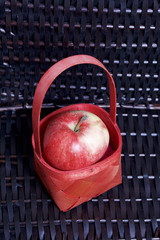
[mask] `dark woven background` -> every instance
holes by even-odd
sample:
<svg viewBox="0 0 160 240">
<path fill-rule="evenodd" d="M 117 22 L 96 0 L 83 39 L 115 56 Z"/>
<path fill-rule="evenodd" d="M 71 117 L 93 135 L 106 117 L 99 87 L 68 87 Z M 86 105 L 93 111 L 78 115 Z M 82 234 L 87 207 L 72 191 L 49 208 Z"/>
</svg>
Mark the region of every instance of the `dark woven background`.
<svg viewBox="0 0 160 240">
<path fill-rule="evenodd" d="M 122 169 L 123 183 L 98 197 L 66 213 L 60 212 L 47 193 L 33 169 L 33 163 L 32 150 L 30 141 L 31 129 L 31 110 L 20 110 L 15 113 L 10 111 L 4 112 L 0 115 L 1 127 L 4 130 L 1 133 L 0 156 L 1 170 L 0 168 L 1 183 L 0 194 L 1 198 L 0 213 L 0 239 L 54 239 L 82 239 L 142 239 L 146 237 L 149 239 L 156 237 L 160 237 L 160 173 L 160 155 L 157 150 L 160 149 L 160 136 L 156 133 L 159 131 L 160 121 L 159 111 L 145 110 L 124 110 L 118 110 L 117 120 L 122 133 L 123 144 L 122 161 Z M 50 111 L 43 110 L 43 115 Z"/>
<path fill-rule="evenodd" d="M 110 0 L 45 0 L 14 0 L 8 1 L 0 0 L 0 240 L 29 239 L 37 240 L 62 239 L 74 240 L 109 239 L 160 239 L 160 117 L 160 2 L 156 0 L 138 0 L 128 1 L 124 0 L 118 1 Z M 98 197 L 65 213 L 60 212 L 46 191 L 36 174 L 33 167 L 33 156 L 31 142 L 32 127 L 31 118 L 31 109 L 35 89 L 43 73 L 56 62 L 64 58 L 76 54 L 88 54 L 96 57 L 102 62 L 112 74 L 116 84 L 118 108 L 117 121 L 121 131 L 123 140 L 122 159 L 122 173 L 123 183 Z M 45 109 L 41 112 L 43 116 L 63 105 L 79 102 L 90 102 L 105 107 L 108 112 L 109 98 L 107 80 L 102 70 L 96 67 L 83 65 L 67 70 L 54 82 L 47 93 L 44 103 Z"/>
<path fill-rule="evenodd" d="M 8 1 L 0 0 L 0 67 L 1 105 L 31 105 L 35 88 L 42 74 L 52 65 L 59 60 L 65 57 L 76 54 L 89 54 L 96 57 L 105 64 L 108 69 L 113 75 L 117 87 L 118 103 L 123 104 L 157 104 L 160 97 L 159 89 L 160 43 L 160 2 L 157 0 L 134 1 L 92 0 L 69 0 L 41 1 L 37 0 L 33 1 L 15 1 L 17 0 Z M 66 100 L 70 103 L 84 99 L 87 100 L 84 95 L 89 96 L 91 101 L 97 101 L 101 104 L 108 103 L 105 93 L 106 81 L 99 70 L 92 71 L 87 68 L 79 67 L 77 71 L 69 71 L 60 78 L 62 79 L 52 86 L 46 98 L 47 103 L 65 104 Z M 102 96 L 97 96 L 96 90 L 101 88 Z M 80 80 L 85 78 L 85 81 L 80 84 Z M 76 86 L 76 93 L 74 90 Z"/>
</svg>

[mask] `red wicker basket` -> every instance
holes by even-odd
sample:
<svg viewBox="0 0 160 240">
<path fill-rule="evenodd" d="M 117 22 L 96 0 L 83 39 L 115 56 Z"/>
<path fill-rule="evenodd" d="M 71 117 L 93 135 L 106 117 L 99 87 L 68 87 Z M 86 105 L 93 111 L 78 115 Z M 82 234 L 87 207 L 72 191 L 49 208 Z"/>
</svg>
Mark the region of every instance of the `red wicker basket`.
<svg viewBox="0 0 160 240">
<path fill-rule="evenodd" d="M 103 193 L 122 182 L 121 171 L 121 156 L 122 140 L 120 131 L 116 123 L 116 91 L 114 82 L 112 77 L 102 63 L 95 58 L 87 55 L 75 55 L 62 60 L 53 65 L 42 77 L 36 89 L 33 102 L 32 121 L 33 129 L 32 142 L 34 153 L 34 163 L 35 169 L 41 180 L 59 208 L 63 211 L 67 211 L 84 202 Z M 107 150 L 106 156 L 100 161 L 90 166 L 81 169 L 69 171 L 64 171 L 53 168 L 47 163 L 43 157 L 42 144 L 43 134 L 50 119 L 57 114 L 64 112 L 69 110 L 84 110 L 92 112 L 101 118 L 108 128 L 110 135 L 109 151 Z M 108 77 L 110 93 L 110 114 L 98 106 L 91 104 L 76 104 L 65 107 L 58 110 L 54 111 L 40 121 L 40 115 L 42 103 L 45 95 L 49 87 L 56 77 L 68 68 L 80 64 L 91 64 L 96 65 L 104 69 Z"/>
</svg>

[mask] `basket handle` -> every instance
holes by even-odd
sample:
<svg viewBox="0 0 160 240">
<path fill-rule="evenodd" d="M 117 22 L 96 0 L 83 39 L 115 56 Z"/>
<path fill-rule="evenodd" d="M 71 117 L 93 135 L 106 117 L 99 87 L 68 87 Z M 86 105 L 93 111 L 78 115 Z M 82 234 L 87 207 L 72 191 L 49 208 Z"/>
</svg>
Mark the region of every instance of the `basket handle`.
<svg viewBox="0 0 160 240">
<path fill-rule="evenodd" d="M 36 88 L 36 90 L 34 96 L 32 113 L 32 117 L 33 135 L 35 143 L 35 150 L 39 157 L 41 157 L 40 133 L 40 115 L 42 103 L 46 93 L 51 84 L 55 79 L 60 74 L 67 69 L 73 66 L 80 64 L 91 64 L 96 65 L 104 69 L 107 75 L 109 84 L 110 96 L 110 117 L 114 124 L 116 123 L 116 90 L 113 78 L 105 67 L 100 61 L 93 57 L 88 55 L 73 55 L 75 56 L 68 57 L 58 62 L 48 69 L 45 73 L 41 78 Z"/>
</svg>

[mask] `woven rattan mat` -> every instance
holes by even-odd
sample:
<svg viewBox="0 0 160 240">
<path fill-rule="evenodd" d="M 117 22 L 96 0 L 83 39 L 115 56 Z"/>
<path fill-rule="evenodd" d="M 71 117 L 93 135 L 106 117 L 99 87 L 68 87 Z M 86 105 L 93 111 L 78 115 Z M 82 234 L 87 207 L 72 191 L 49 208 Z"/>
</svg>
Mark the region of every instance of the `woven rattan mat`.
<svg viewBox="0 0 160 240">
<path fill-rule="evenodd" d="M 149 108 L 159 108 L 160 96 L 160 56 L 160 0 L 136 0 L 130 1 L 120 0 L 71 0 L 39 0 L 10 0 L 6 1 L 0 0 L 0 137 L 0 240 L 29 239 L 37 240 L 64 239 L 73 240 L 90 239 L 160 239 L 160 130 L 160 110 L 149 110 Z M 89 201 L 66 213 L 60 212 L 46 191 L 33 168 L 33 156 L 31 144 L 32 125 L 31 120 L 31 109 L 35 89 L 41 77 L 48 68 L 56 62 L 64 58 L 76 54 L 88 54 L 99 59 L 112 74 L 116 85 L 118 108 L 117 122 L 120 128 L 123 140 L 122 159 L 122 167 L 123 183 L 98 197 Z M 87 66 L 79 66 L 69 70 L 60 76 L 51 86 L 44 101 L 44 107 L 53 106 L 53 109 L 43 109 L 43 116 L 54 110 L 54 106 L 85 102 L 93 103 L 99 105 L 108 106 L 109 100 L 107 81 L 103 76 L 103 72 L 95 67 Z"/>
<path fill-rule="evenodd" d="M 33 169 L 33 157 L 31 143 L 31 110 L 26 110 L 8 111 L 0 113 L 0 125 L 1 129 L 0 136 L 0 239 L 47 239 L 118 239 L 160 239 L 160 180 L 159 176 L 160 170 L 160 137 L 159 133 L 160 125 L 160 115 L 158 110 L 133 110 L 120 108 L 117 114 L 117 121 L 120 128 L 123 140 L 122 161 L 122 167 L 123 183 L 98 197 L 91 200 L 65 213 L 61 212 L 56 206 L 46 191 Z M 50 110 L 44 110 L 42 115 L 46 115 Z"/>
<path fill-rule="evenodd" d="M 132 0 L 134 1 L 116 0 L 56 0 L 52 1 L 48 0 L 25 0 L 21 1 L 11 0 L 6 1 L 0 0 L 0 91 L 0 106 L 28 105 L 32 106 L 33 95 L 37 84 L 40 78 L 49 67 L 58 61 L 66 57 L 77 54 L 88 54 L 99 59 L 112 74 L 116 85 L 118 103 L 127 104 L 158 104 L 160 100 L 159 68 L 160 62 L 160 1 L 156 0 Z M 99 104 L 106 104 L 107 100 L 106 91 L 106 82 L 101 72 L 95 68 L 88 71 L 86 67 L 78 67 L 67 72 L 67 77 L 62 75 L 56 83 L 52 84 L 49 92 L 46 97 L 46 103 L 63 104 L 71 104 L 84 101 L 83 97 L 90 103 L 95 102 L 94 95 L 97 94 L 100 99 Z"/>
</svg>

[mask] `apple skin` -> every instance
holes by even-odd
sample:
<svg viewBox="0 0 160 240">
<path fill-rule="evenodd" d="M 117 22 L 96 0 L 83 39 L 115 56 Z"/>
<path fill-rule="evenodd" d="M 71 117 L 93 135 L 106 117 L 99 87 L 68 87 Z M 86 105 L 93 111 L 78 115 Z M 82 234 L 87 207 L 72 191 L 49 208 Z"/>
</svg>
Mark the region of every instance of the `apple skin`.
<svg viewBox="0 0 160 240">
<path fill-rule="evenodd" d="M 74 111 L 68 111 L 57 115 L 52 118 L 49 122 L 46 128 L 43 139 L 43 156 L 45 161 L 53 167 L 62 170 L 73 170 L 83 168 L 92 164 L 100 160 L 107 150 L 109 143 L 109 133 L 107 128 L 103 121 L 99 117 L 92 113 L 85 111 L 79 110 Z"/>
</svg>

